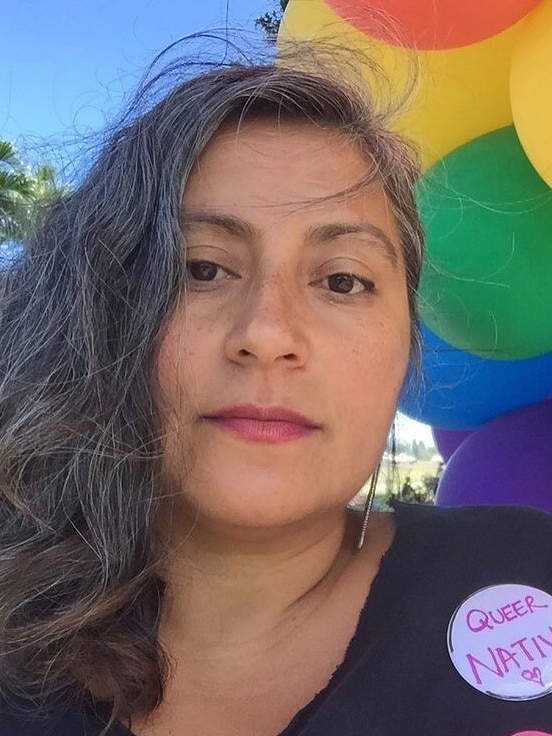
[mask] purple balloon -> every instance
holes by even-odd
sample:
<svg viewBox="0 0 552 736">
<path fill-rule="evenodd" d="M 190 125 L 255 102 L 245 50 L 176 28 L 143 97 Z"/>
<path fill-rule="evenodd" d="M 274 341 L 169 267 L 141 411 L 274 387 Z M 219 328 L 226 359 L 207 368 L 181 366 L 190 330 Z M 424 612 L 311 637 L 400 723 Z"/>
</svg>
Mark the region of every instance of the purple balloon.
<svg viewBox="0 0 552 736">
<path fill-rule="evenodd" d="M 439 484 L 436 501 L 437 505 L 456 506 L 475 504 L 502 504 L 525 505 L 552 512 L 552 401 L 543 401 L 501 416 L 476 429 L 461 444 L 448 462 Z"/>
<path fill-rule="evenodd" d="M 432 428 L 432 434 L 434 439 L 435 445 L 446 463 L 452 455 L 465 439 L 472 434 L 472 430 L 448 430 L 436 428 Z"/>
</svg>

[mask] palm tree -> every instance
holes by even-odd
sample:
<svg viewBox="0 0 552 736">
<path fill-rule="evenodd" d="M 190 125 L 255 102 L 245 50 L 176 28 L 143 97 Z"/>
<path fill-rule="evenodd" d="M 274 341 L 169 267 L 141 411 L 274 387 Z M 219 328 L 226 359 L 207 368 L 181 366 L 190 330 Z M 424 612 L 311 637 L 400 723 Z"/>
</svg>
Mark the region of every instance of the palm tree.
<svg viewBox="0 0 552 736">
<path fill-rule="evenodd" d="M 29 234 L 45 206 L 68 193 L 68 188 L 58 182 L 56 168 L 44 162 L 33 171 L 23 165 L 12 143 L 0 140 L 0 244 L 5 243 L 17 249 Z"/>
<path fill-rule="evenodd" d="M 58 174 L 55 167 L 47 163 L 41 163 L 33 173 L 32 177 L 33 189 L 33 200 L 44 205 L 67 194 L 70 190 L 58 181 Z"/>
<path fill-rule="evenodd" d="M 15 240 L 22 237 L 24 225 L 28 218 L 28 210 L 34 195 L 34 184 L 33 179 L 25 170 L 12 143 L 0 140 L 0 242 L 10 239 Z"/>
</svg>

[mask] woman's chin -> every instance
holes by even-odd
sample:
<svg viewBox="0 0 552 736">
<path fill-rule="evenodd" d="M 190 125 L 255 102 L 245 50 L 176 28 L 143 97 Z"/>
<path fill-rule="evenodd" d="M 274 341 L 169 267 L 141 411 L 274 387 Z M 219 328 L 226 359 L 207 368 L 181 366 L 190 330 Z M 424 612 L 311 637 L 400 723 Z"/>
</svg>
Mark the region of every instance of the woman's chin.
<svg viewBox="0 0 552 736">
<path fill-rule="evenodd" d="M 321 503 L 320 495 L 313 495 L 310 499 L 306 493 L 296 493 L 290 498 L 288 486 L 285 493 L 255 490 L 250 493 L 242 489 L 238 494 L 230 492 L 217 494 L 212 493 L 193 504 L 193 514 L 196 527 L 215 530 L 220 534 L 224 528 L 229 534 L 232 530 L 249 535 L 257 533 L 263 536 L 272 533 L 286 533 L 312 523 L 317 518 L 334 513 L 338 516 L 346 507 L 346 501 L 328 499 L 326 503 Z M 188 511 L 192 505 L 188 502 Z"/>
</svg>

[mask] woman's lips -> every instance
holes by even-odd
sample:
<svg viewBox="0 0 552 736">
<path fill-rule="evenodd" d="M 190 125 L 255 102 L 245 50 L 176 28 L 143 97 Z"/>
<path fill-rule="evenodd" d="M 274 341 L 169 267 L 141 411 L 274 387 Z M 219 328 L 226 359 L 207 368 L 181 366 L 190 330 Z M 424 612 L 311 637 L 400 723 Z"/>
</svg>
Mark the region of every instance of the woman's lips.
<svg viewBox="0 0 552 736">
<path fill-rule="evenodd" d="M 205 416 L 205 420 L 223 430 L 233 433 L 246 440 L 269 443 L 281 443 L 288 442 L 302 438 L 312 434 L 321 427 L 300 414 L 283 407 L 260 407 L 248 405 L 228 407 Z"/>
</svg>

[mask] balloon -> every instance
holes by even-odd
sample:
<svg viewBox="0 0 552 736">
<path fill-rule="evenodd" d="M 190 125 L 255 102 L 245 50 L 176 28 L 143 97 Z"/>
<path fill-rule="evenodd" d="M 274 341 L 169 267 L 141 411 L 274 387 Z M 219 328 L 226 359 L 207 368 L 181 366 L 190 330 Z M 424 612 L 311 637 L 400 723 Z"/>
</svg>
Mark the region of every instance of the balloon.
<svg viewBox="0 0 552 736">
<path fill-rule="evenodd" d="M 538 0 L 449 0 L 328 0 L 328 4 L 340 15 L 368 35 L 378 37 L 392 44 L 396 43 L 397 27 L 402 33 L 403 41 L 412 47 L 423 49 L 445 49 L 472 44 L 499 33 L 519 20 L 535 6 Z"/>
<path fill-rule="evenodd" d="M 461 445 L 453 455 L 447 465 L 439 483 L 436 502 L 440 505 L 458 506 L 472 504 L 503 504 L 526 505 L 552 512 L 552 401 L 543 401 L 523 408 L 497 418 L 473 432 Z"/>
<path fill-rule="evenodd" d="M 449 460 L 452 455 L 466 438 L 471 434 L 471 430 L 447 430 L 436 428 L 432 428 L 432 433 L 436 447 L 445 462 Z"/>
<path fill-rule="evenodd" d="M 364 34 L 342 18 L 323 0 L 290 0 L 280 28 L 278 39 L 281 49 L 289 42 L 306 41 L 328 41 L 345 49 L 359 50 L 379 64 L 389 81 L 388 96 L 395 101 L 410 88 L 417 75 L 417 92 L 397 122 L 396 129 L 411 139 L 419 149 L 424 163 L 428 166 L 462 144 L 487 132 L 510 124 L 512 120 L 509 93 L 509 70 L 511 54 L 522 27 L 521 21 L 484 41 L 460 48 L 441 51 L 414 51 L 390 45 Z M 368 74 L 368 87 L 374 88 L 373 77 Z M 336 54 L 331 63 L 340 64 L 340 56 Z"/>
<path fill-rule="evenodd" d="M 552 187 L 552 148 L 551 144 L 552 118 L 552 96 L 551 91 L 552 67 L 552 0 L 544 0 L 525 21 L 513 53 L 510 79 L 511 101 L 515 127 L 526 154 L 541 177 Z"/>
<path fill-rule="evenodd" d="M 552 388 L 552 352 L 531 359 L 508 361 L 499 361 L 480 357 L 453 347 L 422 324 L 422 356 L 421 377 L 417 378 L 415 371 L 411 368 L 404 383 L 399 405 L 399 410 L 412 418 L 438 428 L 454 430 L 472 429 L 510 411 L 542 400 L 549 395 Z"/>
<path fill-rule="evenodd" d="M 427 257 L 421 280 L 419 305 L 421 316 L 430 328 L 450 343 L 480 355 L 500 359 L 530 357 L 552 350 L 552 194 L 527 159 L 511 126 L 471 141 L 450 154 L 423 177 L 418 188 L 418 200 L 427 235 Z"/>
</svg>

